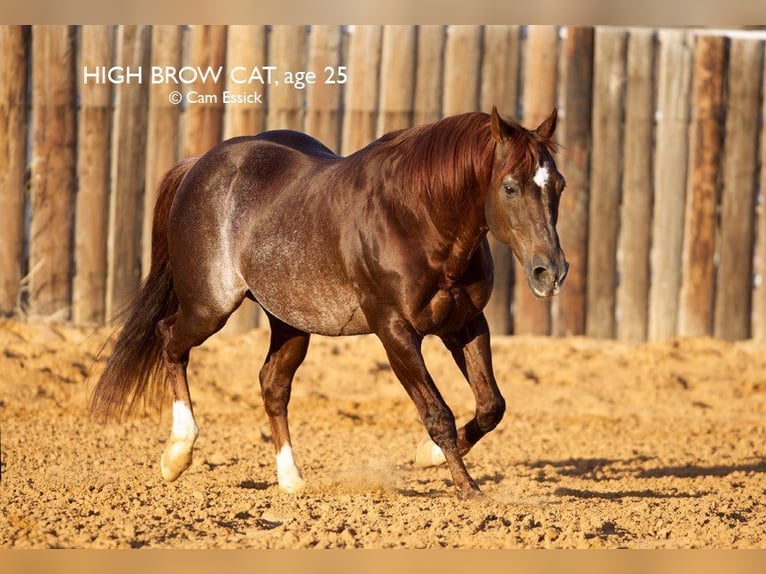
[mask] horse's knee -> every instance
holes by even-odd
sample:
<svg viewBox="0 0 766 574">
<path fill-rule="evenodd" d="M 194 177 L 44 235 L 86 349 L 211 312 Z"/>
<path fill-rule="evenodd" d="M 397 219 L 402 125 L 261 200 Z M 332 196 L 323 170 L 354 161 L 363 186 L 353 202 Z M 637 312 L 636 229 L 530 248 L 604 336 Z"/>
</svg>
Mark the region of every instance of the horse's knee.
<svg viewBox="0 0 766 574">
<path fill-rule="evenodd" d="M 506 404 L 504 398 L 499 394 L 495 394 L 487 404 L 482 405 L 478 405 L 476 420 L 481 430 L 485 433 L 489 432 L 495 428 L 503 418 L 506 408 Z"/>
</svg>

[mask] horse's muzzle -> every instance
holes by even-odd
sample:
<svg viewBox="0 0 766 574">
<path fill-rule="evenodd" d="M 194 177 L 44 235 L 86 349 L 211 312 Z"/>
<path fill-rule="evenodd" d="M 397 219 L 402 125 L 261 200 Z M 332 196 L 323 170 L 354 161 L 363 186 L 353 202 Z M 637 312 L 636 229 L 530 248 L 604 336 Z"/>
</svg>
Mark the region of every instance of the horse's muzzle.
<svg viewBox="0 0 766 574">
<path fill-rule="evenodd" d="M 550 297 L 558 294 L 564 282 L 569 270 L 569 263 L 563 260 L 559 263 L 535 257 L 530 271 L 526 272 L 530 288 L 537 297 Z"/>
</svg>

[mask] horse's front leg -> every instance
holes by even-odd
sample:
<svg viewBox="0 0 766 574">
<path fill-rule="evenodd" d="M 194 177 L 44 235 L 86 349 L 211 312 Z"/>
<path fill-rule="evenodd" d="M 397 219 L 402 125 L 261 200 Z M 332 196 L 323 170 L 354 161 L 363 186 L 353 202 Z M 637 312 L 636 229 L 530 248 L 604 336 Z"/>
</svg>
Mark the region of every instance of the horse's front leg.
<svg viewBox="0 0 766 574">
<path fill-rule="evenodd" d="M 491 355 L 489 329 L 483 312 L 459 331 L 442 337 L 445 344 L 452 354 L 456 363 L 468 381 L 476 400 L 476 409 L 474 417 L 458 431 L 458 449 L 461 456 L 465 456 L 482 437 L 495 428 L 502 418 L 505 411 L 505 402 L 497 386 L 493 371 Z M 433 441 L 427 439 L 419 445 L 416 455 L 416 464 L 421 467 L 434 466 L 445 462 L 445 457 L 441 450 Z"/>
<path fill-rule="evenodd" d="M 376 331 L 383 344 L 393 371 L 414 403 L 431 439 L 443 454 L 450 471 L 459 496 L 465 498 L 480 494 L 478 486 L 468 473 L 458 448 L 458 435 L 453 414 L 439 392 L 426 368 L 421 351 L 422 337 L 406 322 L 392 318 Z"/>
</svg>

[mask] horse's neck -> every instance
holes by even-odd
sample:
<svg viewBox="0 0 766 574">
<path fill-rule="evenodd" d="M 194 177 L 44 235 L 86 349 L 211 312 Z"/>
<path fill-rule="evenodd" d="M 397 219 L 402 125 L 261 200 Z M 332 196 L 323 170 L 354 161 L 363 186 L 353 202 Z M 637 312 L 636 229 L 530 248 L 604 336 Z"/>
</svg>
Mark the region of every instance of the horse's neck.
<svg viewBox="0 0 766 574">
<path fill-rule="evenodd" d="M 420 128 L 387 138 L 380 148 L 374 147 L 361 152 L 373 154 L 383 163 L 375 166 L 378 172 L 398 172 L 399 183 L 388 188 L 390 202 L 397 204 L 403 213 L 414 215 L 413 225 L 417 225 L 424 240 L 436 258 L 442 261 L 449 271 L 464 267 L 488 231 L 485 213 L 485 201 L 493 164 L 495 151 L 488 124 L 484 133 L 478 125 L 455 124 L 455 117 Z M 473 121 L 483 119 L 466 117 L 456 121 Z M 405 142 L 397 141 L 398 137 L 413 138 Z"/>
<path fill-rule="evenodd" d="M 436 240 L 434 244 L 440 245 L 441 257 L 444 261 L 445 272 L 447 279 L 454 279 L 460 276 L 467 266 L 471 258 L 485 237 L 488 231 L 485 213 L 485 190 L 475 189 L 464 204 L 459 204 L 444 202 L 440 205 L 434 205 L 431 213 L 429 229 L 428 233 L 433 235 Z"/>
</svg>

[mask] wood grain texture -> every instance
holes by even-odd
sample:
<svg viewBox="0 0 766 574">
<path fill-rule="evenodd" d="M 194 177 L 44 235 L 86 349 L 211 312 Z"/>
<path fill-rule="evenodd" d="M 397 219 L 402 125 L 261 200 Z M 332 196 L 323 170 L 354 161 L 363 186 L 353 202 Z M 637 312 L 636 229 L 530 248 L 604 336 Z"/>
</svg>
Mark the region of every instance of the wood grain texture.
<svg viewBox="0 0 766 574">
<path fill-rule="evenodd" d="M 382 37 L 382 26 L 377 25 L 349 26 L 348 67 L 349 80 L 346 89 L 341 154 L 347 155 L 359 149 L 375 139 L 377 123 L 379 84 L 380 52 Z"/>
<path fill-rule="evenodd" d="M 77 165 L 77 192 L 76 197 L 74 255 L 75 266 L 72 299 L 72 320 L 78 323 L 102 323 L 105 318 L 106 290 L 108 205 L 110 185 L 110 167 L 112 100 L 112 83 L 86 83 L 81 79 L 78 83 L 80 106 L 78 118 Z M 114 28 L 110 26 L 82 26 L 80 33 L 80 67 L 95 70 L 98 66 L 111 66 L 114 56 Z"/>
<path fill-rule="evenodd" d="M 481 43 L 482 31 L 480 26 L 457 25 L 448 27 L 445 50 L 444 77 L 443 110 L 444 117 L 477 110 L 479 102 L 479 81 L 481 54 Z"/>
<path fill-rule="evenodd" d="M 417 62 L 415 83 L 413 125 L 420 125 L 438 120 L 442 115 L 443 68 L 444 64 L 443 55 L 444 46 L 446 39 L 446 30 L 444 26 L 434 25 L 420 25 L 417 30 Z"/>
<path fill-rule="evenodd" d="M 725 114 L 724 103 L 725 71 L 727 44 L 726 38 L 713 36 L 699 36 L 695 42 L 692 93 L 692 103 L 689 150 L 689 175 L 687 189 L 682 268 L 682 280 L 679 305 L 679 335 L 688 336 L 713 335 L 713 306 L 715 286 L 716 213 L 718 204 Z"/>
<path fill-rule="evenodd" d="M 760 144 L 760 170 L 759 185 L 760 193 L 757 199 L 756 218 L 756 242 L 753 261 L 754 267 L 752 326 L 751 334 L 753 338 L 760 340 L 766 340 L 766 122 L 761 125 Z M 764 62 L 763 81 L 761 92 L 761 117 L 766 118 L 766 62 Z"/>
<path fill-rule="evenodd" d="M 0 140 L 0 314 L 7 315 L 20 311 L 21 284 L 23 275 L 24 214 L 27 115 L 26 110 L 27 75 L 26 68 L 29 52 L 28 35 L 22 26 L 1 26 L 0 31 L 0 126 L 3 136 Z"/>
<path fill-rule="evenodd" d="M 586 288 L 588 245 L 588 203 L 590 183 L 591 114 L 593 71 L 594 30 L 587 27 L 571 27 L 566 29 L 561 50 L 561 69 L 560 88 L 562 109 L 555 139 L 564 146 L 557 159 L 558 166 L 566 180 L 567 186 L 560 200 L 558 228 L 560 241 L 570 267 L 565 284 L 560 294 L 552 301 L 552 333 L 559 336 L 582 335 L 585 331 L 586 309 Z"/>
<path fill-rule="evenodd" d="M 116 86 L 116 96 L 111 145 L 111 175 L 112 185 L 109 210 L 109 233 L 107 257 L 107 282 L 106 319 L 111 319 L 130 299 L 141 280 L 141 272 L 143 224 L 143 208 L 146 168 L 146 124 L 148 109 L 148 80 L 140 84 L 121 84 Z M 151 30 L 150 26 L 120 26 L 117 33 L 116 65 L 147 70 L 150 62 Z"/>
<path fill-rule="evenodd" d="M 304 91 L 284 83 L 283 73 L 288 72 L 294 73 L 306 70 L 307 56 L 307 30 L 305 26 L 289 25 L 281 25 L 272 27 L 269 42 L 269 62 L 279 62 L 279 84 L 269 85 L 268 96 L 268 111 L 266 123 L 268 129 L 289 129 L 302 130 L 304 110 L 303 105 Z"/>
<path fill-rule="evenodd" d="M 391 131 L 411 127 L 414 99 L 415 61 L 416 32 L 414 26 L 400 25 L 384 26 L 382 41 L 381 73 L 381 85 L 379 109 L 376 134 L 378 137 Z"/>
<path fill-rule="evenodd" d="M 205 79 L 200 75 L 194 83 L 184 86 L 183 89 L 187 97 L 192 93 L 214 97 L 216 101 L 200 101 L 187 105 L 185 116 L 185 129 L 182 156 L 187 157 L 201 155 L 221 141 L 223 125 L 223 94 L 224 82 L 222 78 L 216 81 L 209 77 Z M 226 65 L 226 26 L 218 25 L 193 25 L 189 34 L 189 61 L 183 64 L 204 69 L 209 66 L 214 70 Z"/>
<path fill-rule="evenodd" d="M 29 312 L 33 315 L 66 319 L 70 318 L 74 209 L 75 179 L 75 89 L 74 50 L 72 30 L 67 26 L 34 26 L 32 32 L 32 154 L 30 194 L 31 214 L 29 237 Z"/>
<path fill-rule="evenodd" d="M 340 27 L 321 25 L 312 27 L 309 40 L 308 69 L 314 71 L 322 77 L 323 81 L 308 87 L 306 104 L 305 131 L 322 142 L 337 154 L 340 150 L 341 144 L 341 103 L 345 84 L 329 84 L 324 82 L 326 68 L 329 67 L 336 70 L 341 65 L 341 43 L 342 35 Z"/>
<path fill-rule="evenodd" d="M 625 30 L 602 28 L 597 30 L 595 36 L 593 112 L 592 124 L 593 144 L 592 156 L 594 160 L 590 176 L 588 252 L 586 334 L 591 337 L 612 338 L 616 333 L 617 242 L 619 219 L 619 203 L 622 181 L 623 106 L 626 75 L 626 57 L 627 35 Z"/>
<path fill-rule="evenodd" d="M 657 117 L 654 186 L 654 199 L 652 233 L 653 241 L 650 258 L 651 264 L 651 276 L 648 339 L 659 340 L 677 336 L 679 294 L 681 279 L 682 253 L 688 152 L 689 96 L 691 87 L 692 37 L 689 32 L 681 30 L 660 30 L 659 35 L 659 65 L 657 75 Z"/>
<path fill-rule="evenodd" d="M 653 180 L 654 91 L 654 70 L 655 34 L 653 30 L 641 29 L 632 29 L 629 34 L 627 52 L 627 82 L 625 92 L 625 127 L 622 190 L 622 200 L 620 208 L 620 228 L 618 237 L 617 270 L 619 277 L 616 296 L 617 337 L 623 341 L 639 342 L 647 340 L 650 276 L 649 269 L 651 233 Z"/>
<path fill-rule="evenodd" d="M 151 232 L 157 189 L 160 182 L 165 173 L 172 168 L 179 159 L 180 125 L 180 106 L 169 101 L 169 94 L 179 87 L 169 81 L 149 85 L 149 103 L 147 119 L 145 182 L 145 192 L 143 204 L 142 241 L 142 277 L 147 277 L 151 262 Z M 151 63 L 155 66 L 179 68 L 181 64 L 182 33 L 180 26 L 154 26 L 152 30 L 151 49 Z"/>
<path fill-rule="evenodd" d="M 728 86 L 728 96 L 726 106 L 725 146 L 721 209 L 719 263 L 716 280 L 715 315 L 714 333 L 716 337 L 731 340 L 748 338 L 750 333 L 753 275 L 753 257 L 756 189 L 758 164 L 757 155 L 761 106 L 759 101 L 763 70 L 763 41 L 749 39 L 732 39 L 730 44 Z"/>
</svg>

